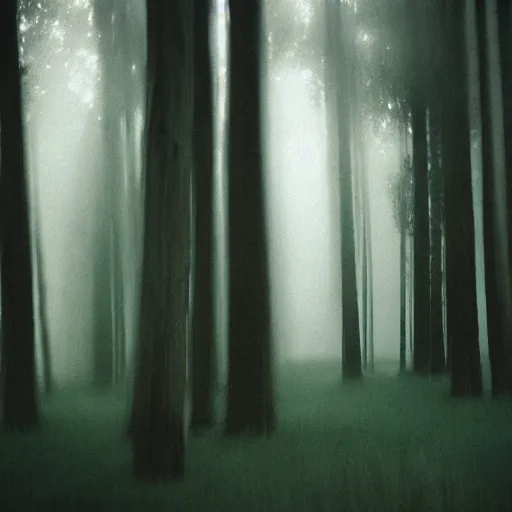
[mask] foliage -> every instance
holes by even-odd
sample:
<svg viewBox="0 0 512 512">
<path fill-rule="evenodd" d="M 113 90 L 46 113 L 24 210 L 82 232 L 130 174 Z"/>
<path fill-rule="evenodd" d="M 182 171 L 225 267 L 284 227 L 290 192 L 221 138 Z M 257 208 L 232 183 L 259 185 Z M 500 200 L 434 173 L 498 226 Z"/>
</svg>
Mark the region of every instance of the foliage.
<svg viewBox="0 0 512 512">
<path fill-rule="evenodd" d="M 30 104 L 34 100 L 45 96 L 48 84 L 57 74 L 67 81 L 69 89 L 78 95 L 82 102 L 90 107 L 94 106 L 96 84 L 99 79 L 98 70 L 98 58 L 94 49 L 94 41 L 95 33 L 93 28 L 92 7 L 90 0 L 74 0 L 70 2 L 57 2 L 50 0 L 21 0 L 19 6 L 19 28 L 20 58 L 24 73 L 25 92 Z"/>
</svg>

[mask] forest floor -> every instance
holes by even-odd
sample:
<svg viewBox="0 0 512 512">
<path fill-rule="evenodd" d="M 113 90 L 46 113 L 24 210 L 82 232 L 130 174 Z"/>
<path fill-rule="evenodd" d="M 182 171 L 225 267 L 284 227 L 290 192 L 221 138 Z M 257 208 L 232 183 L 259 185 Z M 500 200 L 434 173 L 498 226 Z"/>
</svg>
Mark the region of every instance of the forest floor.
<svg viewBox="0 0 512 512">
<path fill-rule="evenodd" d="M 0 511 L 210 511 L 214 512 L 283 511 L 411 511 L 512 512 L 512 401 L 505 399 L 454 399 L 449 397 L 449 382 L 446 377 L 428 378 L 409 376 L 395 377 L 376 372 L 358 383 L 341 384 L 338 363 L 309 363 L 285 366 L 278 376 L 278 429 L 269 439 L 224 439 L 220 430 L 189 439 L 185 481 L 167 484 L 138 484 L 132 476 L 130 443 L 125 435 L 127 415 L 126 401 L 117 396 L 73 391 L 57 392 L 42 402 L 40 429 L 24 434 L 1 434 L 0 439 Z"/>
</svg>

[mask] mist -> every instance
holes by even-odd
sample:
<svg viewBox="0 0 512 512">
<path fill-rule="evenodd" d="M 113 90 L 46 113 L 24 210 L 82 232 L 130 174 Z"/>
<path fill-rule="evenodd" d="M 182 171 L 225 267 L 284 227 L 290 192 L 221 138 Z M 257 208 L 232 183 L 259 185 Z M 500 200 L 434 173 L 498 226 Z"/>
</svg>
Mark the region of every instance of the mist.
<svg viewBox="0 0 512 512">
<path fill-rule="evenodd" d="M 511 2 L 368 0 L 193 0 L 73 0 L 18 0 L 18 56 L 13 11 L 0 6 L 1 73 L 0 106 L 0 509 L 217 510 L 307 510 L 500 511 L 510 509 L 511 453 L 512 287 L 510 260 L 512 109 L 507 96 L 511 47 Z M 23 101 L 20 110 L 13 99 L 17 84 Z M 32 271 L 31 287 L 22 281 Z"/>
</svg>

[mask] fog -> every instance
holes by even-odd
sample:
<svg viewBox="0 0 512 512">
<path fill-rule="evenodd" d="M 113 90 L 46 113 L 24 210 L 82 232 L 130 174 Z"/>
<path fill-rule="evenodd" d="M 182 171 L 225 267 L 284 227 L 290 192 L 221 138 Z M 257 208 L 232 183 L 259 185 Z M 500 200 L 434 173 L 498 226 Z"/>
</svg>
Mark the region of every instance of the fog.
<svg viewBox="0 0 512 512">
<path fill-rule="evenodd" d="M 123 147 L 111 148 L 105 136 L 99 32 L 93 21 L 91 3 L 82 1 L 73 16 L 73 30 L 64 30 L 70 9 L 61 11 L 63 33 L 46 32 L 42 44 L 31 44 L 30 84 L 26 86 L 27 135 L 32 197 L 31 213 L 42 236 L 43 271 L 46 288 L 53 378 L 59 383 L 91 380 L 93 362 L 94 260 L 97 250 L 94 234 L 101 222 L 102 190 L 106 182 L 109 152 L 121 153 Z M 316 71 L 292 56 L 282 60 L 266 58 L 263 78 L 266 197 L 275 348 L 280 359 L 341 357 L 341 312 L 339 198 L 339 182 L 327 160 L 327 135 L 326 108 L 323 90 L 311 77 Z M 364 137 L 368 177 L 373 270 L 374 340 L 376 357 L 399 363 L 399 233 L 393 217 L 389 183 L 401 164 L 399 137 L 394 123 L 376 129 L 367 128 Z M 213 60 L 216 78 L 214 96 L 216 104 L 215 203 L 216 332 L 219 344 L 219 362 L 225 368 L 227 335 L 226 186 L 226 78 L 229 72 L 226 59 L 226 21 L 224 0 L 217 0 L 212 21 Z M 125 185 L 119 193 L 121 199 L 116 208 L 122 219 L 122 262 L 125 298 L 124 310 L 128 360 L 133 352 L 137 320 L 140 229 L 126 212 L 142 206 L 140 173 L 143 91 L 141 79 L 134 84 L 136 131 L 124 143 L 133 146 L 132 160 L 115 170 Z M 481 232 L 481 207 L 479 197 L 478 143 L 474 166 L 477 234 Z M 479 297 L 483 296 L 481 266 L 482 253 L 477 251 L 479 266 Z M 144 61 L 134 57 L 133 68 L 141 77 Z M 143 13 L 132 11 L 133 23 L 144 25 Z M 482 334 L 486 315 L 480 301 Z"/>
</svg>

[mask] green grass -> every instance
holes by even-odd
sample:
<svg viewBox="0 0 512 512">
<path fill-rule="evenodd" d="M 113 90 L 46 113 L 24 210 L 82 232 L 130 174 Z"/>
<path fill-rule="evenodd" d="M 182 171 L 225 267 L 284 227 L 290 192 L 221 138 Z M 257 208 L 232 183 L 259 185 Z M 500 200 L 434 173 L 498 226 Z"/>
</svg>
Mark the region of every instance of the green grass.
<svg viewBox="0 0 512 512">
<path fill-rule="evenodd" d="M 140 485 L 132 479 L 130 445 L 124 434 L 127 414 L 124 402 L 119 397 L 76 392 L 61 392 L 42 403 L 42 426 L 36 431 L 24 434 L 3 434 L 0 438 L 0 511 L 84 510 L 97 511 L 135 510 L 204 511 L 445 511 L 512 512 L 512 403 L 505 399 L 493 400 L 489 398 L 456 400 L 449 397 L 449 383 L 446 378 L 392 377 L 376 374 L 359 383 L 341 384 L 336 363 L 308 363 L 282 368 L 278 383 L 278 431 L 269 439 L 224 439 L 219 431 L 190 439 L 187 456 L 187 475 L 184 481 L 170 484 Z"/>
</svg>

